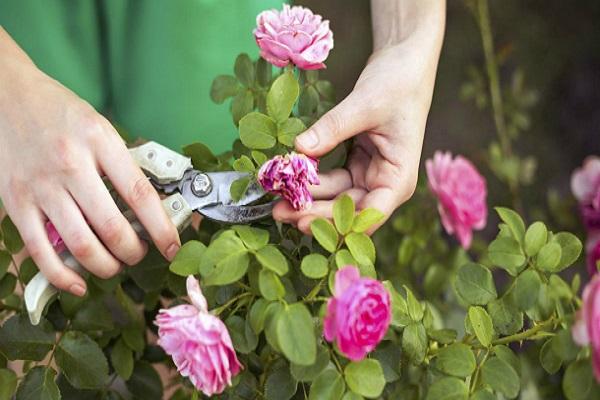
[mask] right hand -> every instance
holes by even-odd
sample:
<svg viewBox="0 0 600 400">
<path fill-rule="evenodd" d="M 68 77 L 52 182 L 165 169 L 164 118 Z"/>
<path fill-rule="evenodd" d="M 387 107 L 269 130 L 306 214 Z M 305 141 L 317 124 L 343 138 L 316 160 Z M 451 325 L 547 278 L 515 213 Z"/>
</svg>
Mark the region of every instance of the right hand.
<svg viewBox="0 0 600 400">
<path fill-rule="evenodd" d="M 51 220 L 72 254 L 88 271 L 102 278 L 108 278 L 118 273 L 121 264 L 133 265 L 139 262 L 146 253 L 147 245 L 139 238 L 113 201 L 101 177 L 106 176 L 133 211 L 163 255 L 171 261 L 180 246 L 178 232 L 163 210 L 159 196 L 143 173 L 130 156 L 125 144 L 110 123 L 88 104 L 66 88 L 37 69 L 27 57 L 3 57 L 0 61 L 0 172 L 0 196 L 9 215 L 18 229 L 29 253 L 41 271 L 54 286 L 80 296 L 86 293 L 86 283 L 79 275 L 65 266 L 50 244 L 45 229 L 45 221 Z M 0 40 L 6 40 L 6 34 L 0 27 Z"/>
</svg>

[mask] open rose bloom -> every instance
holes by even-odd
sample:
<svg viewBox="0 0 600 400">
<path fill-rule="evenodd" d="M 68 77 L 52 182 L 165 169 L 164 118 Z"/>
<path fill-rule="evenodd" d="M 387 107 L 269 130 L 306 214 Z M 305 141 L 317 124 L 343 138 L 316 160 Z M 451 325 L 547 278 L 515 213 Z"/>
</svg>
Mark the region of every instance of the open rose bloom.
<svg viewBox="0 0 600 400">
<path fill-rule="evenodd" d="M 207 311 L 207 302 L 201 292 L 198 281 L 192 276 L 187 277 L 187 290 L 192 304 L 175 306 L 169 309 L 161 309 L 155 323 L 158 327 L 159 338 L 158 343 L 172 358 L 181 376 L 188 377 L 194 386 L 208 396 L 220 393 L 232 382 L 232 377 L 238 374 L 242 368 L 238 360 L 227 328 L 221 320 Z"/>
<path fill-rule="evenodd" d="M 592 233 L 587 241 L 586 245 L 587 261 L 588 272 L 591 277 L 598 272 L 598 264 L 600 261 L 600 231 Z"/>
<path fill-rule="evenodd" d="M 309 209 L 312 204 L 312 196 L 309 190 L 309 185 L 315 185 L 319 184 L 318 171 L 318 161 L 305 155 L 293 152 L 283 156 L 279 155 L 268 161 L 261 167 L 258 173 L 258 181 L 264 189 L 264 190 L 281 196 L 289 202 L 295 210 L 302 210 Z"/>
<path fill-rule="evenodd" d="M 324 321 L 324 335 L 326 340 L 337 343 L 339 350 L 349 359 L 355 361 L 362 360 L 367 354 L 373 350 L 384 337 L 391 322 L 391 303 L 389 294 L 381 282 L 373 279 L 361 277 L 357 268 L 353 266 L 346 266 L 336 272 L 335 279 L 334 297 L 330 298 L 327 307 L 327 311 Z"/>
<path fill-rule="evenodd" d="M 581 346 L 586 346 L 591 344 L 592 350 L 592 363 L 596 380 L 600 383 L 600 274 L 596 274 L 584 289 L 583 296 L 583 305 L 577 316 L 577 320 L 572 329 L 572 333 L 574 341 Z"/>
<path fill-rule="evenodd" d="M 479 230 L 485 228 L 487 217 L 487 205 L 486 201 L 487 193 L 486 181 L 471 162 L 459 155 L 453 159 L 451 153 L 437 151 L 432 159 L 426 160 L 426 169 L 430 191 L 438 198 L 438 208 L 443 226 L 448 234 L 454 234 L 459 240 L 463 248 L 469 249 L 472 239 L 472 230 Z"/>
<path fill-rule="evenodd" d="M 571 189 L 579 204 L 584 223 L 587 229 L 600 230 L 600 157 L 588 157 L 581 168 L 575 170 L 571 178 Z"/>
<path fill-rule="evenodd" d="M 260 50 L 260 55 L 268 62 L 278 67 L 284 67 L 290 63 L 295 64 L 299 69 L 310 70 L 326 68 L 324 62 L 333 46 L 333 34 L 329 27 L 329 21 L 323 20 L 320 15 L 316 15 L 309 9 L 298 6 L 291 7 L 285 4 L 282 11 L 272 10 L 265 11 L 257 16 L 257 26 L 253 33 Z"/>
</svg>

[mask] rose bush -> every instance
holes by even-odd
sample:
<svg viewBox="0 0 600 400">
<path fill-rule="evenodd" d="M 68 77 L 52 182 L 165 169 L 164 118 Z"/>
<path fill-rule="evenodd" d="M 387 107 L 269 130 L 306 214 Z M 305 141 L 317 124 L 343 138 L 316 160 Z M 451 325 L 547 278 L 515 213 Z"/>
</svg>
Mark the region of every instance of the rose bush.
<svg viewBox="0 0 600 400">
<path fill-rule="evenodd" d="M 583 280 L 571 266 L 583 267 L 582 242 L 558 224 L 553 232 L 540 220 L 527 223 L 514 209 L 500 206 L 488 217 L 487 182 L 470 160 L 441 152 L 425 162 L 429 182 L 420 182 L 415 194 L 373 237 L 366 234 L 384 218 L 376 209 L 357 210 L 351 196 L 341 195 L 335 202 L 331 220 L 315 219 L 311 225 L 312 238 L 303 235 L 294 227 L 269 220 L 249 225 L 224 226 L 208 220 L 182 233 L 182 247 L 170 265 L 153 248 L 141 263 L 108 280 L 86 275 L 89 291 L 83 299 L 63 292 L 46 309 L 41 324 L 33 327 L 27 319 L 21 289 L 38 269 L 30 258 L 17 262 L 23 242 L 8 216 L 0 224 L 0 399 L 80 399 L 84 398 L 195 399 L 206 396 L 224 399 L 452 399 L 547 398 L 562 393 L 569 399 L 592 399 L 598 392 L 593 369 L 598 367 L 598 274 L 586 287 L 582 300 L 579 295 Z M 231 98 L 231 114 L 240 136 L 229 153 L 215 156 L 199 142 L 183 148 L 197 169 L 208 171 L 235 169 L 249 174 L 232 185 L 231 195 L 240 197 L 254 180 L 299 208 L 310 205 L 309 185 L 317 183 L 317 162 L 293 152 L 294 138 L 334 104 L 331 85 L 310 68 L 321 66 L 333 44 L 328 25 L 308 10 L 286 7 L 283 12 L 271 11 L 259 16 L 256 36 L 263 57 L 255 61 L 243 53 L 235 60 L 234 75 L 221 75 L 214 80 L 210 95 L 219 104 Z M 484 161 L 512 198 L 513 208 L 520 208 L 519 188 L 531 178 L 531 158 L 518 156 L 511 147 L 521 127 L 498 123 L 498 141 L 493 140 Z M 343 165 L 347 155 L 342 147 L 319 161 L 323 171 Z M 497 232 L 473 235 L 473 230 L 484 228 L 489 217 L 499 220 Z M 486 71 L 493 71 L 498 57 L 485 48 Z M 500 91 L 498 74 L 490 74 L 490 90 Z M 60 247 L 60 237 L 47 226 L 52 243 Z M 596 197 L 577 197 L 592 208 Z M 456 234 L 462 246 L 457 246 L 445 234 Z M 595 244 L 587 248 L 589 259 L 595 258 Z M 275 72 L 270 63 L 288 66 Z M 489 35 L 485 17 L 478 22 Z"/>
</svg>

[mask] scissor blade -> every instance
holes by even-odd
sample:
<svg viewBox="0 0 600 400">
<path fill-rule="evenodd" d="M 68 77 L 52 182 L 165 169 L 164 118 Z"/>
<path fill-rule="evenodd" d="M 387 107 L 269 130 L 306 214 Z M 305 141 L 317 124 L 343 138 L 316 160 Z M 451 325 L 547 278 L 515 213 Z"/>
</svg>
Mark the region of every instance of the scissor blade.
<svg viewBox="0 0 600 400">
<path fill-rule="evenodd" d="M 230 191 L 232 183 L 239 179 L 250 176 L 249 174 L 240 172 L 230 171 L 226 172 L 215 172 L 207 173 L 211 180 L 215 189 L 218 190 L 218 202 L 224 205 L 246 205 L 254 202 L 263 197 L 265 193 L 261 186 L 257 182 L 253 182 L 239 201 L 234 201 L 231 197 Z"/>
<path fill-rule="evenodd" d="M 218 205 L 204 208 L 199 210 L 201 214 L 211 219 L 218 221 L 235 224 L 242 224 L 251 222 L 265 218 L 271 215 L 274 204 L 274 202 L 269 202 L 271 203 L 253 206 L 225 205 Z"/>
</svg>

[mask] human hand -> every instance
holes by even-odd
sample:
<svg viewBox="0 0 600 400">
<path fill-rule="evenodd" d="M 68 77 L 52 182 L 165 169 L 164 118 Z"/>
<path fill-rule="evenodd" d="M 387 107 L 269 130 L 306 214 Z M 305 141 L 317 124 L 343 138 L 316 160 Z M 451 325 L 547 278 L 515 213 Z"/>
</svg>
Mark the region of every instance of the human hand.
<svg viewBox="0 0 600 400">
<path fill-rule="evenodd" d="M 305 233 L 310 233 L 310 222 L 317 217 L 332 218 L 334 198 L 345 192 L 353 198 L 359 209 L 373 207 L 383 212 L 387 219 L 397 207 L 411 197 L 415 189 L 426 122 L 431 102 L 441 40 L 421 40 L 421 35 L 414 35 L 396 45 L 380 49 L 373 54 L 359 78 L 352 92 L 340 103 L 326 114 L 296 140 L 296 148 L 301 152 L 314 157 L 321 157 L 343 141 L 354 137 L 353 147 L 345 168 L 320 174 L 320 185 L 310 188 L 315 200 L 311 209 L 297 212 L 288 203 L 283 201 L 276 205 L 273 214 L 276 220 L 294 224 Z"/>
<path fill-rule="evenodd" d="M 171 222 L 162 207 L 159 196 L 138 166 L 133 161 L 124 143 L 110 123 L 76 95 L 38 70 L 0 27 L 0 51 L 15 55 L 0 59 L 0 182 L 0 194 L 7 212 L 19 230 L 28 251 L 42 272 L 54 286 L 80 296 L 85 295 L 86 283 L 79 275 L 65 266 L 52 247 L 46 234 L 45 222 L 50 219 L 70 251 L 83 267 L 101 278 L 109 278 L 118 272 L 122 263 L 133 265 L 142 260 L 147 248 L 119 210 L 100 176 L 106 175 L 122 198 L 127 202 L 164 256 L 172 260 L 180 245 L 177 229 Z"/>
</svg>

